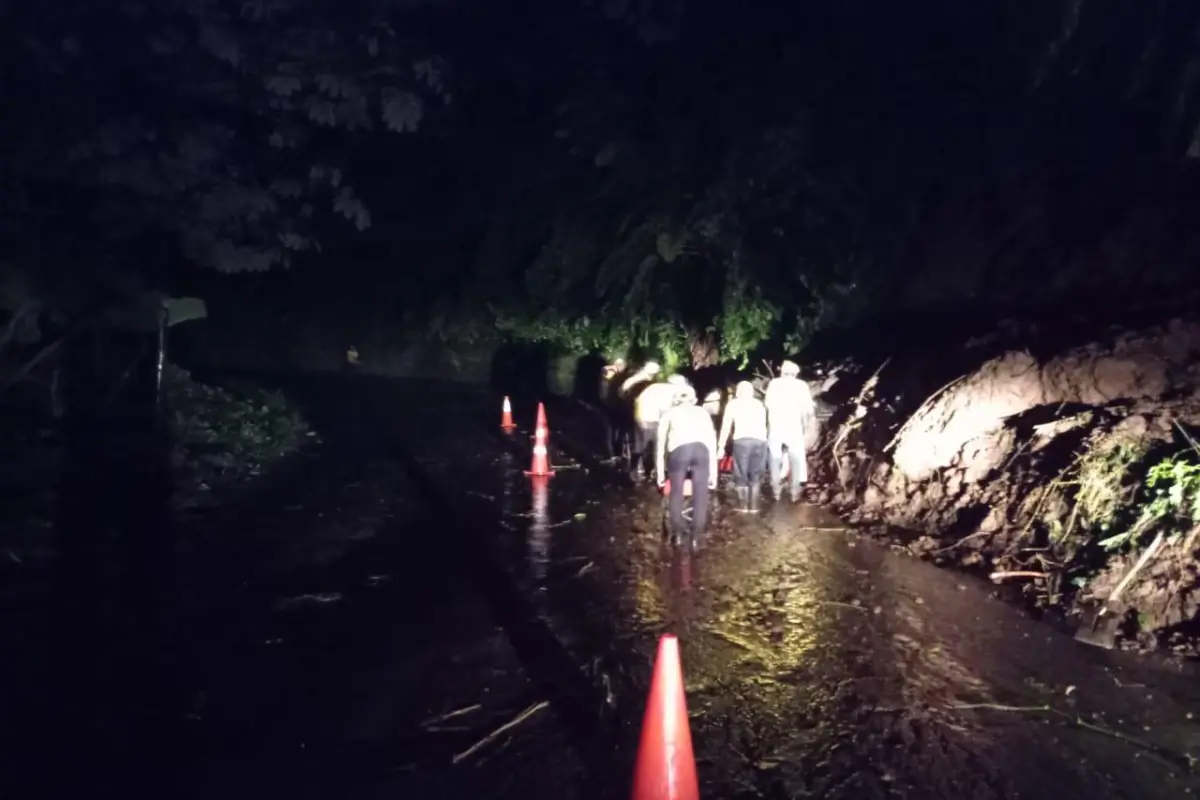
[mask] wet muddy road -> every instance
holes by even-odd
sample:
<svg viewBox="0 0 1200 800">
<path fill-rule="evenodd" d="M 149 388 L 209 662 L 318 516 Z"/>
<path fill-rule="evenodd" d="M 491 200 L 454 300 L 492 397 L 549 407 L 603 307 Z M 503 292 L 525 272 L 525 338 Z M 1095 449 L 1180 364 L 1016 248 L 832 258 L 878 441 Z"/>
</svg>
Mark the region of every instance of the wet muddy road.
<svg viewBox="0 0 1200 800">
<path fill-rule="evenodd" d="M 426 466 L 447 497 L 458 497 L 460 516 L 501 519 L 488 548 L 570 654 L 588 671 L 618 732 L 616 765 L 629 767 L 658 634 L 675 631 L 681 638 L 697 754 L 707 795 L 715 797 L 1060 797 L 1067 794 L 1113 797 L 1184 797 L 1195 782 L 1184 766 L 1200 749 L 1200 688 L 1190 670 L 1088 649 L 993 599 L 985 585 L 891 553 L 844 530 L 836 520 L 812 507 L 776 507 L 756 519 L 718 508 L 712 538 L 695 556 L 673 551 L 661 541 L 661 504 L 652 490 L 627 487 L 619 476 L 592 463 L 571 464 L 590 434 L 582 416 L 552 405 L 550 426 L 572 450 L 557 455 L 558 475 L 540 483 L 526 477 L 530 409 L 519 406 L 518 421 L 527 425 L 506 444 L 495 439 Z M 460 412 L 488 429 L 488 409 Z"/>
<path fill-rule="evenodd" d="M 494 723 L 517 720 L 522 709 L 538 709 L 494 741 L 510 760 L 502 771 L 515 796 L 538 797 L 554 784 L 559 796 L 626 797 L 657 637 L 667 631 L 680 636 L 702 792 L 707 797 L 934 798 L 1187 797 L 1199 786 L 1187 765 L 1200 751 L 1200 686 L 1192 669 L 1088 648 L 993 599 L 986 585 L 883 550 L 815 507 L 779 506 L 755 518 L 717 505 L 711 537 L 695 555 L 670 549 L 661 540 L 661 502 L 651 488 L 636 488 L 586 455 L 594 432 L 585 413 L 562 403 L 549 405 L 555 478 L 529 479 L 531 406 L 514 398 L 520 431 L 498 433 L 499 398 L 448 389 L 414 404 L 410 388 L 366 380 L 313 402 L 347 407 L 379 449 L 404 467 L 431 511 L 421 522 L 442 545 L 441 554 L 403 580 L 443 587 L 429 602 L 452 607 L 459 584 L 485 598 L 491 615 L 505 629 L 499 668 L 522 672 L 521 684 L 490 710 Z M 358 639 L 385 637 L 389 601 L 384 595 L 298 634 L 307 655 L 329 651 L 329 664 L 307 693 L 355 707 L 321 746 L 342 756 L 326 763 L 327 789 L 306 796 L 331 796 L 337 769 L 357 771 L 361 780 L 341 784 L 354 796 L 380 796 L 412 783 L 394 775 L 413 739 L 381 728 L 397 704 L 417 705 L 431 673 L 396 669 L 406 632 L 382 648 Z M 439 579 L 432 571 L 454 569 L 445 549 L 458 556 L 461 576 Z M 339 738 L 372 725 L 379 731 L 356 744 Z M 460 747 L 492 728 L 485 725 L 454 743 Z M 311 713 L 308 729 L 331 716 Z M 304 704 L 304 693 L 291 692 L 290 704 Z M 369 660 L 349 655 L 357 648 L 371 652 Z M 452 796 L 430 789 L 416 796 Z M 480 646 L 463 640 L 464 655 Z M 286 674 L 289 658 L 273 667 Z"/>
</svg>

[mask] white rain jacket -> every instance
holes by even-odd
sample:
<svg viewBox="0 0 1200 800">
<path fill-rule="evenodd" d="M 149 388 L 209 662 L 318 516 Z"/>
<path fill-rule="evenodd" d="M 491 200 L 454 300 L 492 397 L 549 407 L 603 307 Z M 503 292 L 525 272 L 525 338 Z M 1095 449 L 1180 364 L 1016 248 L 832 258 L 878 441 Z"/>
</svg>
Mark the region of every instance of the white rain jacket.
<svg viewBox="0 0 1200 800">
<path fill-rule="evenodd" d="M 665 382 L 657 382 L 649 385 L 636 397 L 634 407 L 634 419 L 640 425 L 657 424 L 665 413 L 672 405 L 678 387 Z"/>
<path fill-rule="evenodd" d="M 723 416 L 720 435 L 718 441 L 718 451 L 723 453 L 732 433 L 735 439 L 750 439 L 766 441 L 768 428 L 767 409 L 764 402 L 752 397 L 742 398 L 733 397 L 728 402 Z"/>
<path fill-rule="evenodd" d="M 768 413 L 769 434 L 771 439 L 801 444 L 805 441 L 804 434 L 805 421 L 815 418 L 815 405 L 811 390 L 806 382 L 797 377 L 781 376 L 771 380 L 766 388 L 764 403 Z"/>
<path fill-rule="evenodd" d="M 711 417 L 702 407 L 692 404 L 685 404 L 672 407 L 663 416 L 659 424 L 656 453 L 656 465 L 658 478 L 660 483 L 666 479 L 666 457 L 668 453 L 684 445 L 698 443 L 705 445 L 708 450 L 710 461 L 710 478 L 717 475 L 717 460 L 716 437 Z"/>
<path fill-rule="evenodd" d="M 651 373 L 644 371 L 638 371 L 625 379 L 622 383 L 619 389 L 620 396 L 630 396 L 640 384 L 649 383 L 655 380 L 656 373 Z"/>
</svg>

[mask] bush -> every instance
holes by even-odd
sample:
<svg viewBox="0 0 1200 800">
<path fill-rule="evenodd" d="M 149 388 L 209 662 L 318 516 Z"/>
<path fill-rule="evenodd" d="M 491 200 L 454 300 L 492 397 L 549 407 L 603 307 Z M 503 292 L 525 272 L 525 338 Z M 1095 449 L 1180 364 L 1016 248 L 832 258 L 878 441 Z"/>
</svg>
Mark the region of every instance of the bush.
<svg viewBox="0 0 1200 800">
<path fill-rule="evenodd" d="M 185 502 L 193 486 L 203 492 L 259 475 L 272 464 L 300 450 L 307 443 L 317 439 L 305 418 L 281 393 L 249 388 L 233 391 L 196 382 L 186 370 L 169 364 L 164 373 L 164 391 L 169 412 L 173 443 L 172 463 L 185 479 L 179 482 Z"/>
</svg>

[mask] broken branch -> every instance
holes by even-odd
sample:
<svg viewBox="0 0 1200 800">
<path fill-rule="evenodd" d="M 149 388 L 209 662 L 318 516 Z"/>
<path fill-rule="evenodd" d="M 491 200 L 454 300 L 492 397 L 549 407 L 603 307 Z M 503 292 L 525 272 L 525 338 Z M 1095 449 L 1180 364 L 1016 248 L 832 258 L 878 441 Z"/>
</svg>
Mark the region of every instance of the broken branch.
<svg viewBox="0 0 1200 800">
<path fill-rule="evenodd" d="M 466 750 L 453 756 L 451 764 L 457 764 L 470 756 L 516 727 L 550 704 L 546 701 L 542 701 L 529 707 L 515 718 L 492 732 Z"/>
<path fill-rule="evenodd" d="M 419 725 L 425 727 L 438 724 L 463 715 L 479 710 L 482 706 L 479 704 L 474 704 L 469 706 L 450 711 L 435 717 L 426 720 Z"/>
<path fill-rule="evenodd" d="M 955 549 L 972 539 L 985 536 L 990 536 L 995 532 L 987 531 L 977 531 L 964 537 L 952 544 L 942 548 L 933 551 L 934 555 L 944 553 Z"/>
<path fill-rule="evenodd" d="M 1145 550 L 1132 569 L 1128 572 L 1105 602 L 1105 604 L 1116 602 L 1124 590 L 1154 556 L 1164 540 L 1164 532 L 1160 531 L 1149 547 Z"/>
<path fill-rule="evenodd" d="M 1048 574 L 1041 572 L 1017 570 L 1018 571 L 999 571 L 991 573 L 989 577 L 992 581 L 997 582 L 1009 578 L 1022 577 L 1044 579 L 1048 578 Z"/>
<path fill-rule="evenodd" d="M 882 452 L 886 453 L 891 451 L 912 422 L 916 418 L 928 407 L 931 407 L 940 396 L 959 383 L 965 380 L 967 376 L 959 376 L 946 384 L 929 396 L 905 422 L 900 428 L 888 444 L 884 448 Z"/>
<path fill-rule="evenodd" d="M 1166 748 L 1124 733 L 1089 722 L 1077 715 L 1064 712 L 1049 705 L 1037 706 L 1016 706 L 988 703 L 972 703 L 970 704 L 952 704 L 947 707 L 960 710 L 981 709 L 1017 713 L 1043 713 L 1061 718 L 1069 725 L 1118 740 L 1145 750 L 1174 765 L 1182 767 L 1190 771 L 1195 767 L 1195 759 L 1191 755 L 1174 752 Z"/>
</svg>

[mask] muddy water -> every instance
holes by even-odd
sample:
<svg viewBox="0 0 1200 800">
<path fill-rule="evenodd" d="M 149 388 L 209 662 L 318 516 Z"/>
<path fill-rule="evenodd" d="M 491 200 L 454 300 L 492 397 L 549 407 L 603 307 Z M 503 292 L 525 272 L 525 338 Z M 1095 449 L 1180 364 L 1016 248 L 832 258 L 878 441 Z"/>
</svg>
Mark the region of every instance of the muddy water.
<svg viewBox="0 0 1200 800">
<path fill-rule="evenodd" d="M 696 555 L 673 551 L 661 542 L 661 502 L 651 491 L 620 488 L 617 482 L 559 459 L 559 474 L 545 482 L 525 477 L 528 431 L 522 431 L 509 450 L 476 448 L 440 470 L 442 485 L 465 487 L 463 502 L 474 513 L 502 516 L 505 530 L 488 547 L 567 649 L 603 690 L 610 711 L 622 722 L 615 745 L 622 771 L 631 764 L 657 637 L 667 631 L 681 637 L 695 745 L 706 797 L 1062 797 L 1183 797 L 1197 785 L 1181 764 L 1200 751 L 1200 691 L 1190 671 L 1085 648 L 994 600 L 984 585 L 893 554 L 859 538 L 817 508 L 787 506 L 752 518 L 718 507 L 712 537 Z M 612 797 L 627 790 L 615 780 Z"/>
</svg>

